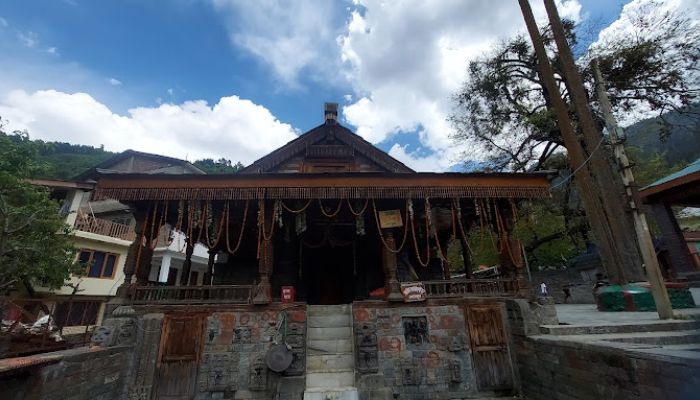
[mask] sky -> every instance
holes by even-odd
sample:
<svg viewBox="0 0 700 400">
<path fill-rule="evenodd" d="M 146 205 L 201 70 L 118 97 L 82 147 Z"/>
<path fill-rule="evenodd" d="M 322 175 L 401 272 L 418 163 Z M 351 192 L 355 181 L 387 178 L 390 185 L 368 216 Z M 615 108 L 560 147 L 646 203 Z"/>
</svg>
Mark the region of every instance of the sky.
<svg viewBox="0 0 700 400">
<path fill-rule="evenodd" d="M 174 0 L 168 1 L 0 0 L 0 115 L 7 131 L 26 128 L 31 138 L 100 146 L 113 152 L 131 149 L 185 159 L 224 158 L 246 165 L 323 122 L 323 103 L 327 101 L 340 103 L 340 122 L 396 158 L 418 171 L 444 171 L 460 169 L 462 149 L 449 138 L 452 128 L 446 118 L 456 109 L 452 97 L 464 83 L 469 60 L 485 53 L 494 43 L 525 31 L 516 0 L 351 0 Z M 608 26 L 624 24 L 625 9 L 648 0 L 557 0 L 560 14 L 583 24 L 582 35 L 585 45 L 595 42 Z M 541 1 L 531 1 L 537 18 L 542 22 L 545 15 Z M 695 0 L 666 0 L 667 6 L 688 7 Z"/>
</svg>

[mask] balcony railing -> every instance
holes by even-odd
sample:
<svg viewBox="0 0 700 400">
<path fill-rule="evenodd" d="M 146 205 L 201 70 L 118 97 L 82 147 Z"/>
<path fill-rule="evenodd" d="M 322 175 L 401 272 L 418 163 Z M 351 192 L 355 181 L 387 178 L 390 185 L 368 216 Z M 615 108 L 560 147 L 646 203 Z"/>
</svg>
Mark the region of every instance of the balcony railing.
<svg viewBox="0 0 700 400">
<path fill-rule="evenodd" d="M 115 223 L 111 221 L 97 218 L 87 217 L 78 217 L 74 226 L 76 230 L 111 237 L 129 241 L 133 241 L 135 238 L 135 234 L 132 226 Z"/>
<path fill-rule="evenodd" d="M 211 285 L 209 286 L 137 286 L 132 288 L 131 297 L 134 304 L 249 304 L 251 300 L 252 285 Z"/>
<path fill-rule="evenodd" d="M 515 295 L 519 289 L 518 281 L 509 279 L 470 279 L 466 280 L 454 280 L 424 281 L 423 284 L 428 298 L 449 298 L 462 297 L 470 295 L 489 296 L 508 296 Z"/>
</svg>

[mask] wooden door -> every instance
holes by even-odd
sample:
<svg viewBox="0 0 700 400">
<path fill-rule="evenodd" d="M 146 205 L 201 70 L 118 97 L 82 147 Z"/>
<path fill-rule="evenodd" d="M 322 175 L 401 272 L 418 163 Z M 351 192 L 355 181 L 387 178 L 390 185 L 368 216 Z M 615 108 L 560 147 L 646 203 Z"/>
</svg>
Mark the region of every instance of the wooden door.
<svg viewBox="0 0 700 400">
<path fill-rule="evenodd" d="M 195 393 L 197 368 L 202 346 L 203 328 L 204 317 L 200 316 L 165 316 L 164 325 L 160 346 L 160 354 L 157 366 L 156 399 L 171 400 L 188 400 L 194 398 Z"/>
<path fill-rule="evenodd" d="M 469 305 L 467 309 L 467 320 L 472 348 L 472 354 L 477 383 L 480 390 L 499 390 L 512 388 L 513 379 L 511 362 L 508 350 L 507 339 L 502 319 L 501 308 L 497 303 L 492 305 Z"/>
</svg>

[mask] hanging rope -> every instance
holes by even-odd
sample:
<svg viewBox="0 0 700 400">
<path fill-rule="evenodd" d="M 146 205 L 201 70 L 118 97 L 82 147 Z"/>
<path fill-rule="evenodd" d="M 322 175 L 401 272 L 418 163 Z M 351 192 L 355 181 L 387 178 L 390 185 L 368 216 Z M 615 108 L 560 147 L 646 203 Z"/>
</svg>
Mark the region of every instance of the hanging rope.
<svg viewBox="0 0 700 400">
<path fill-rule="evenodd" d="M 392 253 L 399 253 L 403 248 L 407 240 L 408 236 L 408 223 L 404 224 L 404 232 L 402 241 L 400 246 L 396 249 L 392 249 L 387 243 L 383 235 L 381 225 L 379 219 L 375 201 L 372 198 L 372 203 L 374 211 L 374 216 L 380 239 L 385 248 Z M 408 220 L 408 207 L 406 207 L 406 220 Z"/>
<path fill-rule="evenodd" d="M 134 267 L 134 275 L 136 275 L 138 280 L 138 274 L 140 267 L 140 262 L 142 250 L 144 246 L 145 227 L 149 217 L 150 211 L 150 207 L 143 219 L 141 233 L 138 239 L 138 249 Z"/>
<path fill-rule="evenodd" d="M 366 210 L 368 206 L 369 202 L 369 199 L 366 199 L 364 204 L 362 208 L 359 212 L 355 212 L 351 205 L 350 200 L 346 198 L 346 199 L 348 206 L 349 209 L 351 213 L 352 214 L 357 217 L 361 216 Z"/>
<path fill-rule="evenodd" d="M 505 223 L 502 216 L 499 211 L 499 207 L 495 207 L 496 221 L 500 233 L 499 237 L 501 238 L 500 251 L 502 251 L 504 246 L 508 254 L 510 259 L 514 266 L 518 265 L 517 264 L 516 260 L 511 248 L 510 241 Z"/>
<path fill-rule="evenodd" d="M 172 234 L 173 228 L 171 224 L 167 235 L 166 236 L 164 242 L 165 246 L 168 247 L 172 244 L 173 240 Z M 169 208 L 169 201 L 165 200 L 164 201 L 165 205 L 165 209 L 164 214 L 166 218 L 166 222 L 167 224 L 167 219 Z"/>
<path fill-rule="evenodd" d="M 156 231 L 156 236 L 155 241 L 153 237 L 157 217 L 158 209 L 158 205 L 157 201 L 153 201 L 154 206 L 153 213 L 151 220 L 150 233 L 147 238 L 146 242 L 151 250 L 155 249 L 157 245 L 157 239 L 159 235 L 159 231 Z"/>
<path fill-rule="evenodd" d="M 423 267 L 428 267 L 430 260 L 430 247 L 429 238 L 427 212 L 425 215 L 425 223 L 426 231 L 425 235 L 426 239 L 426 260 L 427 261 L 423 262 L 420 255 L 420 251 L 418 247 L 414 216 L 414 211 L 413 206 L 411 201 L 409 199 L 409 217 L 410 221 L 414 247 L 416 253 L 416 257 L 419 263 Z"/>
<path fill-rule="evenodd" d="M 338 205 L 335 211 L 331 214 L 326 213 L 325 209 L 320 198 L 319 197 L 318 202 L 320 207 L 321 213 L 325 216 L 329 218 L 333 218 L 338 215 L 342 208 L 343 203 L 342 199 L 339 200 Z"/>
<path fill-rule="evenodd" d="M 231 250 L 229 237 L 230 217 L 230 202 L 226 202 L 226 248 L 229 254 L 233 254 L 237 252 L 240 247 L 247 219 L 248 212 L 249 206 L 249 200 L 246 200 L 245 203 L 244 212 L 242 220 L 241 227 L 236 245 L 233 250 L 232 248 Z"/>
</svg>

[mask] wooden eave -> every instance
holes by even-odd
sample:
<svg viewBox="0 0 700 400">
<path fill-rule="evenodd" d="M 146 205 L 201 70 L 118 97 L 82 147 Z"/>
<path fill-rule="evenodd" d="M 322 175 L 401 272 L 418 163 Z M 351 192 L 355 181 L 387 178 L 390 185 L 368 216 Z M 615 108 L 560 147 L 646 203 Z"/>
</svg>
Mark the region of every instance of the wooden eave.
<svg viewBox="0 0 700 400">
<path fill-rule="evenodd" d="M 640 191 L 639 195 L 643 198 L 646 203 L 664 202 L 672 204 L 687 206 L 693 206 L 697 207 L 700 203 L 700 171 L 685 175 L 661 184 L 649 187 Z"/>
<path fill-rule="evenodd" d="M 122 201 L 165 200 L 236 200 L 259 199 L 302 199 L 319 198 L 323 199 L 412 198 L 538 198 L 549 197 L 547 176 L 543 174 L 473 173 L 468 174 L 454 173 L 416 173 L 412 174 L 380 173 L 298 174 L 274 174 L 185 175 L 162 175 L 126 174 L 102 176 L 99 181 L 93 198 L 97 200 L 110 198 Z"/>
</svg>

